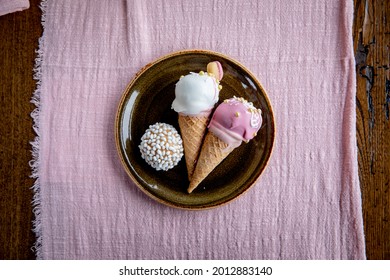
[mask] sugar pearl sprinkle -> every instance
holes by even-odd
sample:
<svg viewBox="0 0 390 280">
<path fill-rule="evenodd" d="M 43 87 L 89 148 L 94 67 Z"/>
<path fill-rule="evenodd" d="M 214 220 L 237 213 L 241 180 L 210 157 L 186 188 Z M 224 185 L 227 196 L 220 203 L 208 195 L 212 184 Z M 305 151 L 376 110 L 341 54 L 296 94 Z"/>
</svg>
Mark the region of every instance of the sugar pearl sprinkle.
<svg viewBox="0 0 390 280">
<path fill-rule="evenodd" d="M 162 170 L 166 171 L 176 166 L 183 156 L 183 145 L 182 140 L 179 134 L 175 128 L 171 125 L 163 123 L 156 123 L 155 125 L 150 125 L 141 138 L 141 143 L 139 146 L 141 153 L 142 158 L 151 166 L 157 170 Z"/>
</svg>

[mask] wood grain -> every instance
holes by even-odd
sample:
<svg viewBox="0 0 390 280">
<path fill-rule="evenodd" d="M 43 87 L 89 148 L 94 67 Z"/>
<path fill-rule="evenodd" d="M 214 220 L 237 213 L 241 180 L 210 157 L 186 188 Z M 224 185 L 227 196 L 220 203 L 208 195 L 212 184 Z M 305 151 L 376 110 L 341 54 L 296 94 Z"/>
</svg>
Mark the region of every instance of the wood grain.
<svg viewBox="0 0 390 280">
<path fill-rule="evenodd" d="M 31 147 L 29 142 L 35 139 L 30 114 L 34 107 L 30 102 L 36 84 L 32 78 L 35 53 L 42 30 L 40 22 L 41 13 L 38 7 L 40 0 L 30 0 L 31 6 L 28 10 L 0 17 L 0 80 L 1 98 L 0 115 L 3 119 L 0 123 L 0 259 L 31 259 L 35 257 L 31 249 L 36 238 L 31 230 L 33 217 L 31 204 L 33 180 L 29 177 L 31 173 L 29 162 L 31 158 Z M 390 193 L 389 189 L 390 183 L 390 72 L 389 66 L 390 32 L 390 8 L 388 0 L 354 0 L 355 14 L 353 32 L 356 55 L 357 89 L 357 139 L 359 163 L 359 172 L 363 201 L 363 213 L 366 242 L 366 251 L 368 259 L 390 259 Z"/>
<path fill-rule="evenodd" d="M 0 259 L 32 259 L 36 257 L 31 249 L 35 240 L 35 236 L 32 231 L 32 222 L 33 218 L 31 201 L 33 180 L 29 177 L 31 170 L 29 164 L 31 157 L 31 146 L 29 142 L 33 140 L 34 136 L 30 114 L 34 107 L 30 102 L 35 86 L 35 82 L 32 77 L 35 55 L 35 51 L 38 46 L 38 39 L 41 35 L 40 12 L 37 1 L 31 1 L 31 8 L 25 11 L 11 14 L 0 17 L 0 79 L 1 99 L 0 114 L 1 118 L 0 127 L 0 251 Z"/>
<path fill-rule="evenodd" d="M 368 259 L 390 259 L 390 224 L 389 220 L 390 214 L 390 193 L 389 189 L 390 183 L 390 122 L 389 118 L 390 92 L 389 62 L 390 32 L 390 4 L 388 0 L 375 0 L 369 1 L 355 0 L 355 12 L 353 32 L 354 36 L 354 47 L 356 51 L 357 89 L 357 135 L 359 166 L 359 174 L 362 192 L 364 226 L 366 241 L 366 253 Z"/>
</svg>

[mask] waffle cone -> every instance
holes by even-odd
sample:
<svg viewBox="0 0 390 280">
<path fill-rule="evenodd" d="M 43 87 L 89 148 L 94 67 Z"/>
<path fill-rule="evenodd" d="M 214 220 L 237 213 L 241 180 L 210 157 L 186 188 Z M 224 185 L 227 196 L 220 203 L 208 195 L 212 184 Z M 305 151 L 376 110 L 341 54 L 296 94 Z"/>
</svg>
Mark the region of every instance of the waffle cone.
<svg viewBox="0 0 390 280">
<path fill-rule="evenodd" d="M 179 123 L 182 138 L 183 142 L 185 159 L 188 173 L 188 177 L 191 182 L 192 175 L 195 169 L 196 164 L 200 151 L 209 120 L 209 116 L 189 116 L 179 115 L 178 121 Z"/>
<path fill-rule="evenodd" d="M 197 164 L 195 169 L 188 189 L 188 193 L 190 193 L 211 173 L 234 149 L 233 147 L 229 147 L 229 145 L 220 139 L 211 132 L 208 132 L 206 136 L 198 159 Z"/>
</svg>

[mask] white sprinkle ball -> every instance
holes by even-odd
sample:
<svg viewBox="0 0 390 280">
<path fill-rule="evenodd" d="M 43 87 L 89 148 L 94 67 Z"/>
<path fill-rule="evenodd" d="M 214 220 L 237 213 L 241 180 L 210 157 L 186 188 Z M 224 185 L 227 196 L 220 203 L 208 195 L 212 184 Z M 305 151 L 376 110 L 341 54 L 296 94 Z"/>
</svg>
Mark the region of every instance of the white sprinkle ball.
<svg viewBox="0 0 390 280">
<path fill-rule="evenodd" d="M 183 149 L 182 140 L 177 130 L 171 125 L 163 123 L 157 123 L 153 125 L 150 125 L 141 138 L 141 143 L 139 146 L 141 153 L 142 158 L 151 166 L 157 170 L 162 170 L 166 171 L 176 166 L 183 156 Z"/>
</svg>

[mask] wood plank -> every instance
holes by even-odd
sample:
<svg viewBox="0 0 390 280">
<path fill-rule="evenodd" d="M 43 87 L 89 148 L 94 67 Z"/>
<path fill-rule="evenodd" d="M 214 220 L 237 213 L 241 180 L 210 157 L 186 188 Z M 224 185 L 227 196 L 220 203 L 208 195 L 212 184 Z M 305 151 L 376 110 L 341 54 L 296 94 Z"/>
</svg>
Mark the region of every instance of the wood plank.
<svg viewBox="0 0 390 280">
<path fill-rule="evenodd" d="M 390 225 L 389 221 L 390 211 L 389 203 L 390 199 L 389 183 L 390 179 L 390 122 L 389 118 L 390 92 L 389 64 L 390 30 L 390 3 L 386 0 L 375 0 L 371 1 L 354 0 L 355 12 L 353 32 L 354 36 L 354 46 L 356 53 L 357 91 L 357 136 L 359 163 L 359 174 L 362 192 L 363 204 L 363 214 L 366 243 L 367 259 L 390 259 Z"/>
<path fill-rule="evenodd" d="M 34 106 L 29 102 L 35 87 L 32 70 L 34 65 L 35 51 L 38 46 L 38 40 L 42 31 L 40 21 L 41 12 L 38 6 L 38 0 L 30 1 L 31 5 L 29 10 L 6 15 L 0 17 L 0 30 L 1 34 L 0 47 L 0 80 L 1 98 L 0 115 L 2 119 L 0 123 L 0 226 L 0 259 L 34 259 L 35 255 L 31 249 L 35 241 L 35 236 L 31 230 L 33 217 L 31 201 L 33 180 L 29 177 L 31 173 L 29 162 L 31 158 L 31 146 L 29 142 L 33 140 L 35 135 L 32 129 L 32 121 L 30 114 Z"/>
</svg>

